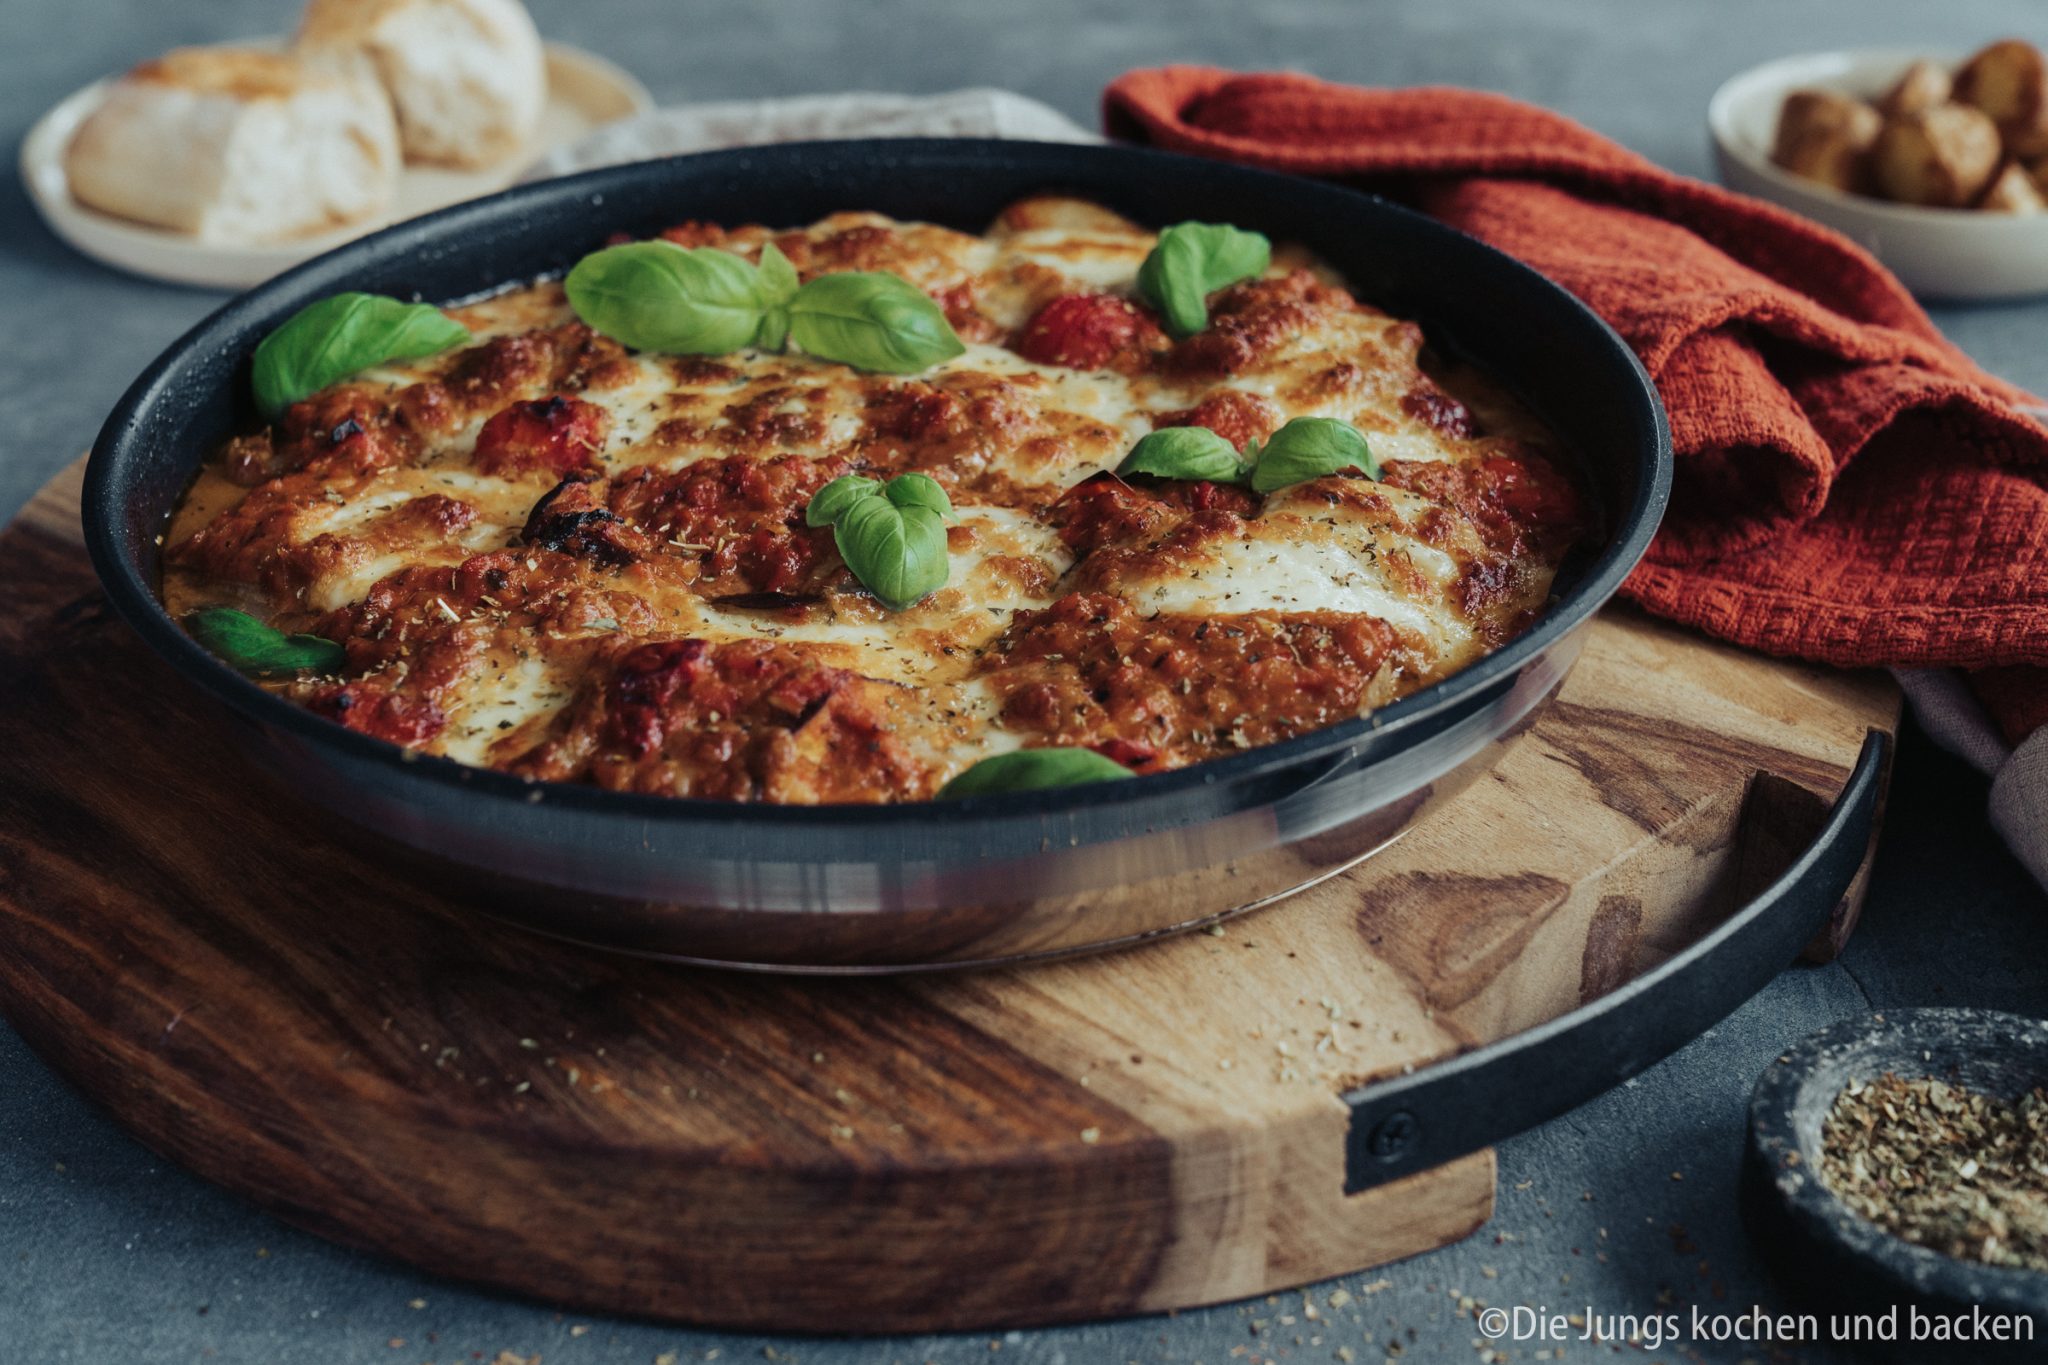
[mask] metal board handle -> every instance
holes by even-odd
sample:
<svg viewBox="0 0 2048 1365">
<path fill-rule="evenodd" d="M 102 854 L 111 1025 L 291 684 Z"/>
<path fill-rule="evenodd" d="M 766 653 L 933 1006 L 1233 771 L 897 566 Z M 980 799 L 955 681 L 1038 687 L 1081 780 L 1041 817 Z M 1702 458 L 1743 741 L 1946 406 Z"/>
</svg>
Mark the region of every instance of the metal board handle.
<svg viewBox="0 0 2048 1365">
<path fill-rule="evenodd" d="M 1484 1148 L 1567 1112 L 1673 1053 L 1759 991 L 1824 928 L 1862 865 L 1874 834 L 1891 744 L 1889 735 L 1873 730 L 1866 737 L 1855 767 L 1812 843 L 1769 887 L 1693 945 L 1652 970 L 1592 1002 L 1529 1030 L 1406 1075 L 1375 1080 L 1342 1096 L 1351 1111 L 1347 1142 L 1346 1193 L 1368 1189 Z"/>
</svg>

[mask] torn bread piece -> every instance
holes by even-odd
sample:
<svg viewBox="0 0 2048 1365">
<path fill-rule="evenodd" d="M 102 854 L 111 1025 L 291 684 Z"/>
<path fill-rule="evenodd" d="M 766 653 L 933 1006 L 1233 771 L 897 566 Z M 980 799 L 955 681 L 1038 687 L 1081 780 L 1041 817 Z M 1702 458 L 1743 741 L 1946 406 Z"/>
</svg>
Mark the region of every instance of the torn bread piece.
<svg viewBox="0 0 2048 1365">
<path fill-rule="evenodd" d="M 80 126 L 64 154 L 65 173 L 73 196 L 87 207 L 224 244 L 252 244 L 292 238 L 375 219 L 391 209 L 402 164 L 393 112 L 376 83 L 344 71 L 315 69 L 289 55 L 254 49 L 212 47 L 178 49 L 138 66 L 113 83 L 104 101 Z"/>
<path fill-rule="evenodd" d="M 547 99 L 545 52 L 532 20 L 518 0 L 310 0 L 295 40 L 296 50 L 322 65 L 370 71 L 386 90 L 395 109 L 405 158 L 412 162 L 475 169 L 499 164 L 529 146 Z"/>
</svg>

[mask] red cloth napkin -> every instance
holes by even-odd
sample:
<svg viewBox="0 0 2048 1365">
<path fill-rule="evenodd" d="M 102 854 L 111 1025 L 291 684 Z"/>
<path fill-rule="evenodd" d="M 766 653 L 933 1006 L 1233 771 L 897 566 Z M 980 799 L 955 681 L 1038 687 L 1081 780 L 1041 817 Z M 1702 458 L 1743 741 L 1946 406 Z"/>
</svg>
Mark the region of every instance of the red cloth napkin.
<svg viewBox="0 0 2048 1365">
<path fill-rule="evenodd" d="M 1111 137 L 1286 171 L 1337 178 L 1404 200 L 1528 263 L 1585 300 L 1631 344 L 1656 380 L 1670 414 L 1678 457 L 1674 498 L 1663 531 L 1624 590 L 1651 610 L 1747 646 L 1845 666 L 2048 665 L 2048 427 L 2017 409 L 2041 401 L 1981 370 L 1943 338 L 1898 282 L 1846 238 L 1787 212 L 1668 172 L 1563 117 L 1504 97 L 1455 89 L 1367 90 L 1301 76 L 1176 67 L 1127 73 L 1104 92 L 1105 122 Z M 2008 667 L 1979 678 L 1979 691 L 2015 739 L 2048 719 L 2048 671 Z"/>
</svg>

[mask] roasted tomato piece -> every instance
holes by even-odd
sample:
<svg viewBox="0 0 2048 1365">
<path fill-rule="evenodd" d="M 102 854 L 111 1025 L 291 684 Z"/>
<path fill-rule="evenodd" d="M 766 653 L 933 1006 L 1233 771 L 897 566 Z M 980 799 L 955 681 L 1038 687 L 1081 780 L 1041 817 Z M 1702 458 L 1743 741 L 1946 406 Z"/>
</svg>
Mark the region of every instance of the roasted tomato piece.
<svg viewBox="0 0 2048 1365">
<path fill-rule="evenodd" d="M 1454 439 L 1470 438 L 1477 433 L 1477 424 L 1469 408 L 1460 400 L 1425 378 L 1403 395 L 1399 407 L 1407 415 Z"/>
<path fill-rule="evenodd" d="M 832 532 L 805 526 L 804 515 L 810 499 L 829 480 L 854 469 L 844 458 L 791 455 L 766 459 L 739 456 L 695 462 L 678 471 L 664 472 L 642 467 L 618 478 L 609 496 L 610 510 L 672 545 L 702 556 L 700 590 L 716 597 L 751 590 L 801 595 L 817 592 L 838 568 L 831 563 Z"/>
<path fill-rule="evenodd" d="M 596 333 L 579 321 L 496 336 L 483 343 L 457 352 L 440 380 L 427 382 L 443 390 L 423 406 L 458 412 L 466 419 L 493 412 L 513 398 L 544 400 L 549 394 L 604 389 L 629 379 L 635 370 L 620 343 Z M 415 394 L 416 405 L 428 396 Z M 415 385 L 409 394 L 428 385 Z"/>
<path fill-rule="evenodd" d="M 308 467 L 335 472 L 369 473 L 409 462 L 416 452 L 415 440 L 382 399 L 358 387 L 342 385 L 314 395 L 290 406 L 278 420 L 273 441 L 275 449 L 263 472 L 270 475 Z"/>
<path fill-rule="evenodd" d="M 710 646 L 700 639 L 651 643 L 636 648 L 620 659 L 609 690 L 605 738 L 639 756 L 661 746 L 666 736 L 668 706 L 694 682 L 708 677 Z M 720 697 L 730 708 L 731 699 Z"/>
<path fill-rule="evenodd" d="M 306 699 L 307 708 L 351 729 L 407 747 L 422 744 L 436 736 L 447 725 L 447 717 L 435 700 L 404 691 L 390 690 L 381 677 L 325 687 Z"/>
<path fill-rule="evenodd" d="M 1154 418 L 1154 428 L 1185 426 L 1205 427 L 1228 441 L 1242 453 L 1251 440 L 1265 441 L 1282 423 L 1282 413 L 1270 403 L 1254 394 L 1226 389 L 1210 394 L 1191 408 L 1161 414 Z"/>
<path fill-rule="evenodd" d="M 689 248 L 708 246 L 721 247 L 727 244 L 731 237 L 728 231 L 721 225 L 695 220 L 686 221 L 666 229 L 659 234 L 661 238 Z M 629 234 L 616 234 L 614 244 L 628 242 L 634 239 Z"/>
<path fill-rule="evenodd" d="M 1191 515 L 1215 511 L 1246 517 L 1255 509 L 1257 497 L 1245 489 L 1203 480 L 1155 480 L 1140 475 L 1134 483 L 1108 472 L 1088 477 L 1062 494 L 1053 507 L 1053 520 L 1064 543 L 1079 556 L 1109 545 L 1142 545 L 1161 538 Z"/>
<path fill-rule="evenodd" d="M 587 475 L 570 475 L 539 500 L 531 510 L 522 532 L 523 543 L 572 555 L 613 568 L 629 564 L 648 552 L 650 544 L 648 536 L 607 509 L 593 480 Z"/>
<path fill-rule="evenodd" d="M 1220 377 L 1257 370 L 1303 337 L 1312 336 L 1330 315 L 1356 308 L 1355 301 L 1342 290 L 1323 284 L 1310 271 L 1298 270 L 1287 276 L 1256 279 L 1231 286 L 1210 299 L 1211 324 L 1206 329 L 1175 343 L 1162 365 L 1168 372 L 1208 377 Z"/>
<path fill-rule="evenodd" d="M 1168 343 L 1157 323 L 1142 308 L 1119 296 L 1095 293 L 1067 295 L 1054 299 L 1035 314 L 1017 336 L 1012 349 L 1035 363 L 1093 370 L 1107 369 L 1132 372 L 1146 367 L 1155 352 L 1164 351 Z"/>
<path fill-rule="evenodd" d="M 1148 540 L 1160 533 L 1173 517 L 1169 507 L 1115 474 L 1101 473 L 1087 478 L 1063 493 L 1054 505 L 1053 518 L 1063 542 L 1077 554 L 1085 554 L 1103 544 Z"/>
<path fill-rule="evenodd" d="M 617 664 L 607 698 L 605 739 L 637 755 L 662 747 L 672 726 L 692 734 L 720 724 L 750 720 L 788 729 L 805 722 L 852 675 L 818 664 L 797 653 L 749 641 L 749 646 L 720 649 L 698 638 L 645 644 L 630 650 Z"/>
<path fill-rule="evenodd" d="M 963 280 L 936 293 L 934 297 L 958 336 L 965 342 L 985 342 L 993 340 L 1000 334 L 1000 329 L 978 310 L 978 305 L 971 282 Z"/>
<path fill-rule="evenodd" d="M 1147 618 L 1129 603 L 1108 594 L 1074 593 L 1042 609 L 1021 611 L 980 662 L 979 670 L 1000 698 L 1004 724 L 1057 745 L 1084 745 L 1141 772 L 1252 747 L 1334 723 L 1357 712 L 1366 688 L 1397 643 L 1392 626 L 1371 617 L 1334 612 L 1252 613 L 1220 617 L 1163 614 Z"/>
<path fill-rule="evenodd" d="M 865 403 L 864 419 L 869 432 L 879 439 L 903 442 L 916 442 L 958 434 L 966 424 L 968 415 L 960 398 L 953 393 L 919 381 L 911 381 L 872 392 Z"/>
<path fill-rule="evenodd" d="M 594 467 L 596 453 L 602 448 L 611 417 L 607 409 L 580 399 L 556 395 L 543 399 L 513 403 L 485 421 L 476 441 L 474 464 L 481 472 L 494 475 L 514 475 L 539 469 L 559 476 Z"/>
<path fill-rule="evenodd" d="M 1158 749 L 1152 744 L 1123 738 L 1110 738 L 1087 746 L 1099 754 L 1136 771 L 1152 771 L 1159 760 Z"/>
<path fill-rule="evenodd" d="M 1577 492 L 1570 479 L 1548 461 L 1534 455 L 1494 455 L 1481 462 L 1475 479 L 1487 497 L 1505 510 L 1508 515 L 1523 526 L 1539 532 L 1548 528 L 1569 528 L 1574 530 L 1584 522 L 1584 512 Z"/>
<path fill-rule="evenodd" d="M 1510 448 L 1473 463 L 1437 461 L 1389 461 L 1383 466 L 1382 484 L 1418 494 L 1459 510 L 1473 523 L 1490 548 L 1507 555 L 1560 553 L 1577 539 L 1586 525 L 1587 511 L 1569 475 L 1534 450 Z"/>
<path fill-rule="evenodd" d="M 759 639 L 712 644 L 688 639 L 640 644 L 623 653 L 561 740 L 536 754 L 535 775 L 560 776 L 559 765 L 589 762 L 593 779 L 612 788 L 741 800 L 878 801 L 920 794 L 929 789 L 930 770 L 889 731 L 890 708 L 901 689 L 821 663 L 801 647 Z M 593 727 L 598 749 L 590 755 L 576 727 Z"/>
</svg>

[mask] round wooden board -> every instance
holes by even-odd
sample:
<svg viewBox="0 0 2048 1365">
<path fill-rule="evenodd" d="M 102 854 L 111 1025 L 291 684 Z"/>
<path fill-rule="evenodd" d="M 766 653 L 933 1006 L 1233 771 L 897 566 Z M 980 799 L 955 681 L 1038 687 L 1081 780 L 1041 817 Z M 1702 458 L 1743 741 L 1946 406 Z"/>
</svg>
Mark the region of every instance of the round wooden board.
<svg viewBox="0 0 2048 1365">
<path fill-rule="evenodd" d="M 1749 781 L 1769 771 L 1831 799 L 1869 727 L 1893 728 L 1898 698 L 1888 682 L 1745 656 L 1618 610 L 1604 616 L 1559 700 L 1495 770 L 1448 811 L 1360 869 L 1222 929 L 1106 955 L 1021 968 L 895 980 L 769 979 L 620 959 L 527 936 L 421 892 L 236 759 L 220 714 L 177 681 L 106 611 L 78 542 L 75 467 L 0 537 L 0 1008 L 40 1054 L 154 1148 L 309 1230 L 426 1268 L 572 1305 L 743 1327 L 869 1332 L 984 1327 L 1163 1309 L 1266 1292 L 1429 1249 L 1482 1225 L 1494 1196 L 1490 1151 L 1350 1197 L 1344 1191 L 1345 1089 L 1553 1018 L 1660 960 L 1726 913 Z"/>
</svg>

